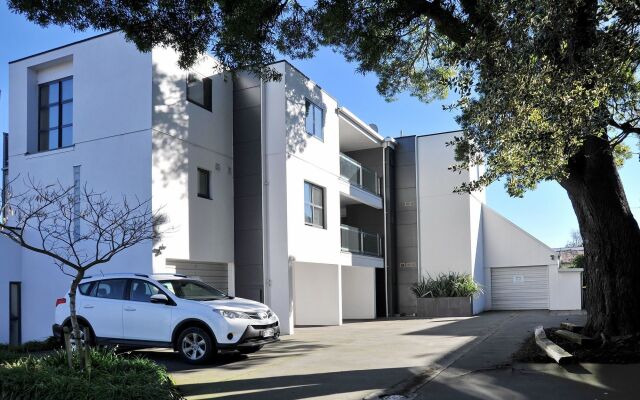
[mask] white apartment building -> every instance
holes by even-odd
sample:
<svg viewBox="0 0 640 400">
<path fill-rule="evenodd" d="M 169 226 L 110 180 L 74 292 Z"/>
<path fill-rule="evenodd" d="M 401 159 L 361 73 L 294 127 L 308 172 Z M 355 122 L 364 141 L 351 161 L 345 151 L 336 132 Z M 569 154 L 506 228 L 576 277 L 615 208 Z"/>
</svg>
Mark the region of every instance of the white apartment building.
<svg viewBox="0 0 640 400">
<path fill-rule="evenodd" d="M 145 243 L 129 249 L 91 273 L 128 272 L 150 273 L 171 272 L 194 275 L 231 294 L 265 302 L 280 316 L 282 334 L 291 334 L 300 325 L 340 325 L 344 319 L 367 319 L 414 313 L 416 305 L 408 287 L 421 277 L 448 271 L 468 272 L 485 287 L 485 294 L 474 300 L 474 313 L 489 309 L 580 309 L 580 273 L 559 271 L 553 251 L 484 205 L 484 194 L 460 195 L 451 192 L 462 180 L 473 179 L 480 170 L 458 175 L 446 169 L 453 161 L 452 149 L 443 145 L 454 133 L 387 139 L 357 117 L 296 68 L 284 61 L 271 65 L 283 75 L 280 81 L 265 82 L 243 71 L 234 75 L 221 70 L 215 60 L 205 54 L 189 72 L 179 69 L 174 51 L 160 48 L 142 54 L 117 31 L 10 62 L 10 78 L 7 177 L 30 176 L 41 182 L 81 183 L 107 193 L 149 199 L 168 216 L 171 229 L 159 243 Z M 55 300 L 68 290 L 69 278 L 44 256 L 23 249 L 0 236 L 0 297 L 10 301 L 0 303 L 0 343 L 44 338 L 51 334 Z"/>
</svg>

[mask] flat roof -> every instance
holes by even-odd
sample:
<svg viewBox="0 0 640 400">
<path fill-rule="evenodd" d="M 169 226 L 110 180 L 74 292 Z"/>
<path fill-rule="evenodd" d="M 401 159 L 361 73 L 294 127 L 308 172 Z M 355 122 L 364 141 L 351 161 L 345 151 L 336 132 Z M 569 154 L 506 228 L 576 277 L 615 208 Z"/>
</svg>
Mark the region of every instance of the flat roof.
<svg viewBox="0 0 640 400">
<path fill-rule="evenodd" d="M 115 30 L 96 35 L 80 40 L 73 42 L 57 47 L 37 53 L 17 59 L 9 62 L 8 64 L 11 64 L 26 60 L 30 58 L 42 55 L 51 52 L 75 45 L 81 43 L 105 36 L 119 31 L 120 30 Z"/>
</svg>

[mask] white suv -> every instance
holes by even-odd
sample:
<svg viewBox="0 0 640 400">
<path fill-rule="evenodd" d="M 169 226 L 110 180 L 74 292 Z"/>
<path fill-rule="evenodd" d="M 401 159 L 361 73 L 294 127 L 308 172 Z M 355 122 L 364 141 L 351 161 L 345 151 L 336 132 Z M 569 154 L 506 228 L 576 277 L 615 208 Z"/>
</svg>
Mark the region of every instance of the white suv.
<svg viewBox="0 0 640 400">
<path fill-rule="evenodd" d="M 85 278 L 80 282 L 76 298 L 76 309 L 80 325 L 89 328 L 90 337 L 84 339 L 92 344 L 117 345 L 129 347 L 164 347 L 176 349 L 183 359 L 190 363 L 203 363 L 220 349 L 237 350 L 246 354 L 258 351 L 265 344 L 277 341 L 280 333 L 278 317 L 264 304 L 250 300 L 230 296 L 198 280 L 180 275 L 109 274 Z M 56 300 L 55 323 L 53 327 L 54 336 L 61 338 L 63 327 L 70 327 L 69 295 Z"/>
</svg>

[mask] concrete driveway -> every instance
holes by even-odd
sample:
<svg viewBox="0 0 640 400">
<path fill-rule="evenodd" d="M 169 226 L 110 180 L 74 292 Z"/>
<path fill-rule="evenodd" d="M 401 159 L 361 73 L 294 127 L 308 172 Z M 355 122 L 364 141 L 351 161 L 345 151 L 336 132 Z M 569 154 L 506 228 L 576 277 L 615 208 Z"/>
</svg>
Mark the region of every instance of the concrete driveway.
<svg viewBox="0 0 640 400">
<path fill-rule="evenodd" d="M 538 322 L 551 327 L 562 321 L 580 322 L 584 316 L 539 312 L 490 312 L 469 318 L 413 319 L 381 320 L 348 323 L 334 327 L 299 327 L 295 333 L 253 355 L 244 356 L 233 353 L 223 355 L 211 365 L 194 367 L 181 363 L 176 354 L 166 351 L 148 351 L 140 352 L 161 363 L 165 364 L 185 395 L 193 399 L 223 398 L 228 399 L 353 399 L 372 398 L 385 393 L 401 393 L 411 397 L 437 398 L 428 395 L 431 386 L 443 389 L 456 386 L 453 382 L 436 378 L 456 378 L 455 374 L 447 375 L 448 369 L 462 373 L 466 364 L 474 370 L 487 369 L 508 361 L 511 353 Z M 461 393 L 454 390 L 452 399 Z M 456 363 L 463 363 L 460 369 Z"/>
</svg>

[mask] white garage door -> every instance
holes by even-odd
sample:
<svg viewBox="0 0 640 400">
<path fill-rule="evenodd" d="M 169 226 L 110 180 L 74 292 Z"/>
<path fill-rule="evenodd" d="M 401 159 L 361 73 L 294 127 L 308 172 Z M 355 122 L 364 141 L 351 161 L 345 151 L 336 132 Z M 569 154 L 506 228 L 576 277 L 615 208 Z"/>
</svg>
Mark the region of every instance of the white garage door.
<svg viewBox="0 0 640 400">
<path fill-rule="evenodd" d="M 518 267 L 496 268 L 491 268 L 491 291 L 492 309 L 497 310 L 549 309 L 549 303 L 548 266 L 537 266 L 535 267 Z"/>
<path fill-rule="evenodd" d="M 176 269 L 176 274 L 186 275 L 191 277 L 198 278 L 204 282 L 228 294 L 228 268 L 227 264 L 217 263 L 194 262 L 184 261 L 171 261 L 167 260 L 167 265 L 173 265 Z"/>
</svg>

